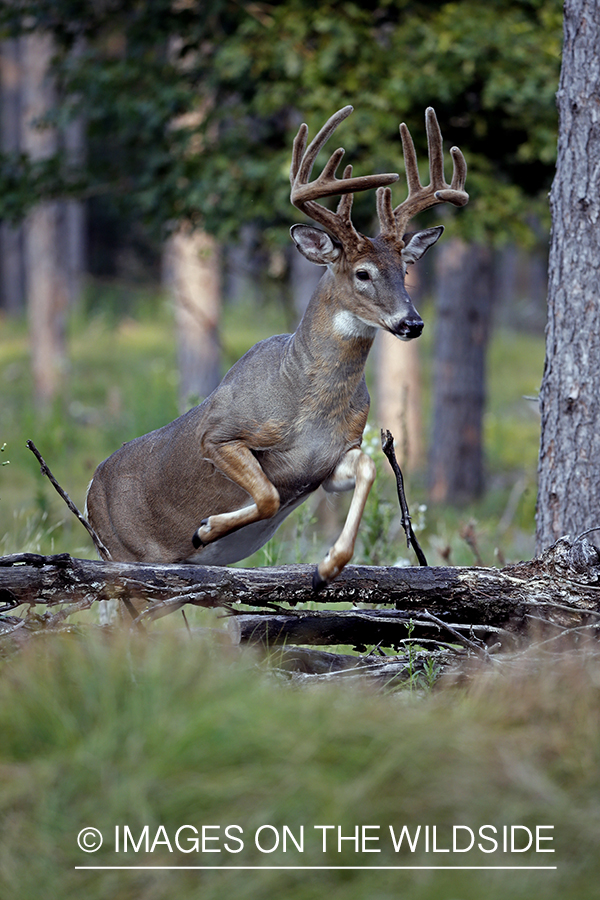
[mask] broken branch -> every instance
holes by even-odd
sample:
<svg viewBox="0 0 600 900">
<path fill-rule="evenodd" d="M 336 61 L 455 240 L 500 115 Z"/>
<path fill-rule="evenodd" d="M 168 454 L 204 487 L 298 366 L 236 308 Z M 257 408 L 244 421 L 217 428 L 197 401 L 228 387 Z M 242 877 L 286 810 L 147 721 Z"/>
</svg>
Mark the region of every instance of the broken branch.
<svg viewBox="0 0 600 900">
<path fill-rule="evenodd" d="M 111 560 L 111 555 L 93 528 L 57 481 L 32 440 L 27 440 L 26 445 L 36 457 L 40 465 L 41 473 L 47 477 L 59 495 L 66 504 L 69 509 L 76 517 L 88 532 L 99 554 L 104 560 Z"/>
</svg>

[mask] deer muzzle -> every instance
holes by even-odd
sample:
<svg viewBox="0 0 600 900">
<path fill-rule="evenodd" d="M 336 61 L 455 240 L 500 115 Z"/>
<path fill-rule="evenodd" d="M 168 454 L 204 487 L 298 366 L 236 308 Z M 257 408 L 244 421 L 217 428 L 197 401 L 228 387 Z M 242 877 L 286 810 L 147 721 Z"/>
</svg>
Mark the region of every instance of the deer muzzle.
<svg viewBox="0 0 600 900">
<path fill-rule="evenodd" d="M 408 341 L 416 338 L 420 336 L 424 327 L 424 323 L 420 316 L 416 315 L 411 317 L 406 317 L 393 324 L 389 330 L 402 340 Z"/>
</svg>

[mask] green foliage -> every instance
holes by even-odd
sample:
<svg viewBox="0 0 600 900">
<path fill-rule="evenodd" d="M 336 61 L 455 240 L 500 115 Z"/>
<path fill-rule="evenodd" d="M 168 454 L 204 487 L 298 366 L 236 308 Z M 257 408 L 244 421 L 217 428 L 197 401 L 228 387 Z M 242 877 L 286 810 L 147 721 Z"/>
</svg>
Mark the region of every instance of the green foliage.
<svg viewBox="0 0 600 900">
<path fill-rule="evenodd" d="M 0 16 L 6 34 L 37 27 L 53 31 L 57 42 L 57 73 L 64 101 L 49 117 L 56 124 L 83 113 L 88 133 L 88 149 L 83 169 L 62 158 L 37 167 L 5 156 L 0 165 L 0 217 L 15 217 L 36 199 L 61 193 L 103 194 L 121 211 L 160 233 L 185 218 L 224 238 L 236 235 L 242 222 L 257 221 L 271 241 L 281 241 L 294 215 L 289 203 L 288 175 L 291 139 L 304 117 L 313 132 L 332 111 L 350 102 L 357 108 L 339 135 L 357 172 L 398 170 L 402 168 L 397 119 L 406 119 L 424 156 L 423 111 L 428 104 L 436 107 L 447 144 L 456 143 L 467 153 L 472 207 L 468 216 L 456 217 L 456 227 L 472 239 L 531 239 L 531 214 L 543 215 L 555 154 L 556 117 L 554 94 L 558 82 L 562 9 L 558 0 L 500 0 L 484 4 L 470 0 L 424 3 L 390 0 L 374 4 L 290 0 L 277 4 L 214 2 L 173 3 L 169 0 L 123 0 L 98 4 L 65 0 L 24 0 L 6 5 Z M 357 198 L 357 223 L 366 230 L 373 216 L 373 198 Z"/>
</svg>

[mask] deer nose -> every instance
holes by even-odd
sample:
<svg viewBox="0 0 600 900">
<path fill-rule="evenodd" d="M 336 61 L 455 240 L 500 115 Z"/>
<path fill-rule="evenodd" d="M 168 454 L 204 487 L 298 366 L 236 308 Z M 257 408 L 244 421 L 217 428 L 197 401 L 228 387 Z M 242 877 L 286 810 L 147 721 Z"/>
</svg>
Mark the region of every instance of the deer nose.
<svg viewBox="0 0 600 900">
<path fill-rule="evenodd" d="M 393 325 L 391 331 L 402 340 L 410 340 L 420 336 L 424 327 L 424 321 L 418 316 L 414 317 L 404 318 Z"/>
</svg>

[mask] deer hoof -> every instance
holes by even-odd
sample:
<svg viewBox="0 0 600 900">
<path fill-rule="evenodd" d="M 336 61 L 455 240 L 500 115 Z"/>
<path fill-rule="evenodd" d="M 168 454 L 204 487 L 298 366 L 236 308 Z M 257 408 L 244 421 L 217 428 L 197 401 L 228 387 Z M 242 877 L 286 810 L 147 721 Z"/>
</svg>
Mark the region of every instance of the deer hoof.
<svg viewBox="0 0 600 900">
<path fill-rule="evenodd" d="M 197 529 L 192 538 L 192 542 L 194 547 L 198 549 L 202 548 L 206 546 L 208 542 L 201 539 L 200 535 L 201 529 L 206 529 L 210 530 L 209 522 L 209 518 L 204 518 L 206 519 L 201 520 L 199 528 Z"/>
<path fill-rule="evenodd" d="M 192 543 L 195 549 L 199 549 L 205 547 L 206 545 L 200 538 L 197 530 L 192 537 Z"/>
<path fill-rule="evenodd" d="M 320 592 L 323 588 L 327 586 L 328 581 L 320 576 L 318 565 L 314 570 L 312 582 L 313 591 L 316 593 Z"/>
</svg>

